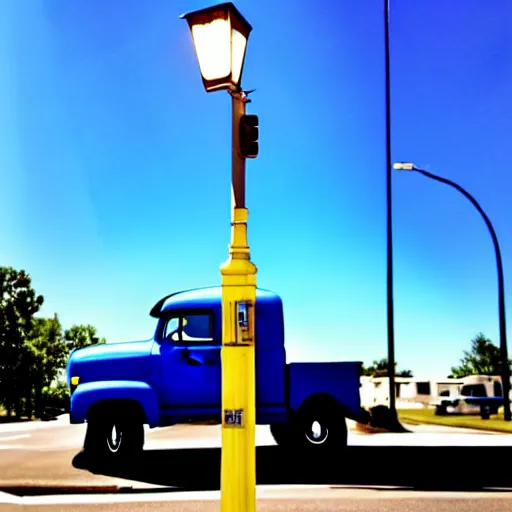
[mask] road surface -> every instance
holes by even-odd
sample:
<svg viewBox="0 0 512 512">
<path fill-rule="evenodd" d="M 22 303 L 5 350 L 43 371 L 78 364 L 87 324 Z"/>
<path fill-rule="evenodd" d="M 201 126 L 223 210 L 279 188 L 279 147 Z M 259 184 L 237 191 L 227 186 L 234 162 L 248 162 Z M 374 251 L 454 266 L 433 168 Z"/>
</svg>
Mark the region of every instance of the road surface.
<svg viewBox="0 0 512 512">
<path fill-rule="evenodd" d="M 267 427 L 257 428 L 258 510 L 274 510 L 417 511 L 428 510 L 449 511 L 512 510 L 512 472 L 499 470 L 500 465 L 512 458 L 512 436 L 433 426 L 410 427 L 411 433 L 366 435 L 351 431 L 349 435 L 349 447 L 344 454 L 334 454 L 331 461 L 313 459 L 282 451 L 275 445 Z M 163 429 L 148 430 L 144 454 L 141 458 L 121 467 L 91 467 L 81 452 L 86 425 L 69 425 L 67 415 L 55 421 L 0 425 L 0 512 L 27 507 L 31 510 L 124 510 L 136 505 L 139 510 L 218 510 L 220 464 L 220 426 L 179 426 Z"/>
</svg>

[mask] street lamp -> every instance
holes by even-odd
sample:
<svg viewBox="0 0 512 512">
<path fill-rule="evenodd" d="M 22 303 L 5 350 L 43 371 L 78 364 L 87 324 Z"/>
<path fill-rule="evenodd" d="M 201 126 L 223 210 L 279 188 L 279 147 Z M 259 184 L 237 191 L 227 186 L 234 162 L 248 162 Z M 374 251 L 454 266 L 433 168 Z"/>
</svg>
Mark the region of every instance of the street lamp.
<svg viewBox="0 0 512 512">
<path fill-rule="evenodd" d="M 245 205 L 245 158 L 255 158 L 258 153 L 258 118 L 254 115 L 246 115 L 246 105 L 250 100 L 240 86 L 248 38 L 252 28 L 232 3 L 224 3 L 182 15 L 189 23 L 205 91 L 227 90 L 232 99 L 232 210 L 231 237 L 228 260 L 221 266 L 222 292 L 222 444 L 221 471 L 221 511 L 226 512 L 244 511 L 253 512 L 256 508 L 256 473 L 255 440 L 256 398 L 254 345 L 255 339 L 256 266 L 250 259 L 250 251 L 247 238 L 247 225 L 248 211 Z"/>
<path fill-rule="evenodd" d="M 252 30 L 251 26 L 231 2 L 213 6 L 186 14 L 182 16 L 188 22 L 192 35 L 203 83 L 207 92 L 225 89 L 239 91 L 249 34 Z"/>
<path fill-rule="evenodd" d="M 498 281 L 499 328 L 500 337 L 501 372 L 504 402 L 504 421 L 511 421 L 510 394 L 510 372 L 508 356 L 506 325 L 505 300 L 503 268 L 501 253 L 499 244 L 495 230 L 490 220 L 475 198 L 459 185 L 445 178 L 438 176 L 419 168 L 412 163 L 408 162 L 398 162 L 393 165 L 393 169 L 401 171 L 415 171 L 420 173 L 427 177 L 451 186 L 463 194 L 475 207 L 481 215 L 485 222 L 491 236 L 494 246 L 496 258 Z"/>
</svg>

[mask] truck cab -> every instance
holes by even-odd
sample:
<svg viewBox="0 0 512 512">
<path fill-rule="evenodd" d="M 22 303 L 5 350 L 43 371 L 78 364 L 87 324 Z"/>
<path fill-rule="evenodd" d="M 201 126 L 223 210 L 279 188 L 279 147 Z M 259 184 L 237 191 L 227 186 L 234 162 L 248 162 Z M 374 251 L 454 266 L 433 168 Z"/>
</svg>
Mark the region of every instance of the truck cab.
<svg viewBox="0 0 512 512">
<path fill-rule="evenodd" d="M 76 350 L 70 356 L 67 368 L 67 377 L 71 392 L 70 423 L 89 423 L 84 446 L 86 451 L 102 454 L 132 453 L 142 449 L 144 433 L 143 424 L 148 424 L 150 428 L 170 426 L 175 424 L 206 422 L 221 424 L 221 360 L 222 334 L 221 287 L 212 287 L 174 293 L 158 301 L 149 313 L 157 320 L 154 336 L 146 341 L 98 345 Z M 312 446 L 346 444 L 346 416 L 358 420 L 366 414 L 360 407 L 359 386 L 360 362 L 320 363 L 286 363 L 283 305 L 281 298 L 271 291 L 258 289 L 256 296 L 255 350 L 256 372 L 256 423 L 270 426 L 277 443 L 284 445 L 308 443 Z"/>
</svg>

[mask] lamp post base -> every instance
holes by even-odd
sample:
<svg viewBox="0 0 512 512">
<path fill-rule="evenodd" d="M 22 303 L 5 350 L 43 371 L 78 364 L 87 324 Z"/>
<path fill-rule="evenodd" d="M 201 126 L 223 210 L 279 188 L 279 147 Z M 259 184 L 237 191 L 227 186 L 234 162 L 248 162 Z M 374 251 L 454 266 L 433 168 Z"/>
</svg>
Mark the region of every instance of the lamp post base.
<svg viewBox="0 0 512 512">
<path fill-rule="evenodd" d="M 239 346 L 235 345 L 222 347 L 222 365 L 226 370 L 223 375 L 222 446 L 221 477 L 221 512 L 231 512 L 240 511 L 255 512 L 256 506 L 255 414 L 254 391 L 254 346 Z"/>
</svg>

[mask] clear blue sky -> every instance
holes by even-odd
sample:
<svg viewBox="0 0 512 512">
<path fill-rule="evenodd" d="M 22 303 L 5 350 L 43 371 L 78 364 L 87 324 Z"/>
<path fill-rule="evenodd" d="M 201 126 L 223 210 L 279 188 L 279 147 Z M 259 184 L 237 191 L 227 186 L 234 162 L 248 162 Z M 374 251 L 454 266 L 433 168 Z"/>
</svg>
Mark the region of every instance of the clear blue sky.
<svg viewBox="0 0 512 512">
<path fill-rule="evenodd" d="M 0 263 L 27 269 L 38 292 L 45 296 L 44 315 L 58 313 L 65 328 L 74 323 L 93 323 L 110 342 L 151 337 L 155 324 L 148 311 L 161 296 L 177 290 L 220 283 L 219 266 L 227 256 L 230 214 L 230 101 L 226 92 L 204 93 L 187 25 L 178 15 L 210 4 L 195 0 L 109 0 L 25 0 L 0 4 L 0 131 L 1 213 Z M 237 6 L 254 26 L 246 59 L 244 86 L 256 90 L 249 111 L 260 115 L 260 158 L 248 162 L 249 241 L 258 271 L 258 284 L 281 293 L 285 304 L 287 348 L 290 360 L 361 360 L 367 363 L 386 355 L 386 295 L 384 67 L 382 2 L 272 0 L 238 0 Z M 409 160 L 460 183 L 476 196 L 495 224 L 504 257 L 509 322 L 512 326 L 512 215 L 510 159 L 512 120 L 512 3 L 505 0 L 391 1 L 392 117 L 393 159 Z M 480 330 L 498 343 L 495 259 L 490 237 L 475 208 L 454 190 L 415 174 L 394 174 L 396 355 L 400 368 L 411 368 L 418 376 L 445 377 Z"/>
</svg>

